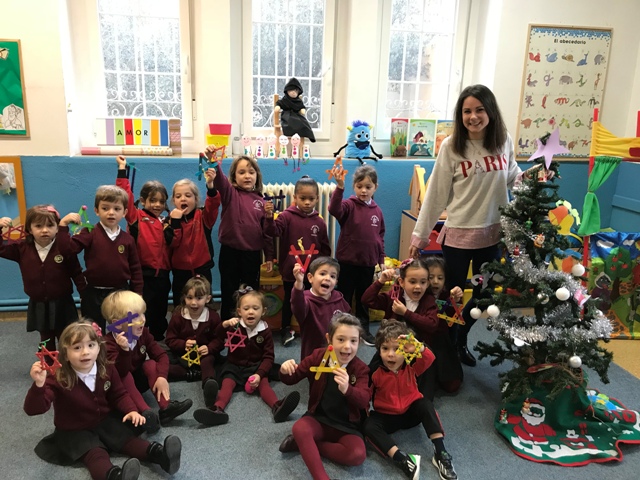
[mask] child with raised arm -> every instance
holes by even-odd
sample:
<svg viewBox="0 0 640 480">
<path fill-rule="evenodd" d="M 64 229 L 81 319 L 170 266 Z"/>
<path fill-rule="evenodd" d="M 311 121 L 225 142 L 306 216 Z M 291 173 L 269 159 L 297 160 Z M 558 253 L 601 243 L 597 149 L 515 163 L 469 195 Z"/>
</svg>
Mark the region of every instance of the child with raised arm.
<svg viewBox="0 0 640 480">
<path fill-rule="evenodd" d="M 275 422 L 283 422 L 298 405 L 300 398 L 299 392 L 294 391 L 279 400 L 269 384 L 269 374 L 274 362 L 274 348 L 272 335 L 268 325 L 261 319 L 266 310 L 264 295 L 248 286 L 244 286 L 235 294 L 237 305 L 237 317 L 226 320 L 217 328 L 217 336 L 228 345 L 227 360 L 221 372 L 222 384 L 217 398 L 205 398 L 208 409 L 199 409 L 194 414 L 195 419 L 206 425 L 220 425 L 228 422 L 228 415 L 224 410 L 237 386 L 244 386 L 245 391 L 250 394 L 257 392 L 270 409 Z M 231 331 L 234 335 L 230 336 Z"/>
<path fill-rule="evenodd" d="M 362 464 L 366 457 L 366 449 L 360 429 L 361 412 L 369 406 L 370 396 L 368 385 L 368 367 L 356 356 L 362 331 L 359 320 L 350 314 L 339 313 L 332 320 L 328 331 L 325 335 L 329 348 L 333 349 L 339 365 L 326 365 L 336 367 L 331 373 L 324 373 L 316 380 L 316 373 L 311 371 L 311 367 L 320 366 L 327 350 L 326 346 L 315 350 L 298 364 L 292 359 L 283 363 L 280 370 L 281 381 L 289 386 L 306 379 L 310 384 L 308 412 L 293 425 L 292 434 L 285 438 L 279 448 L 282 453 L 299 451 L 314 480 L 325 480 L 329 478 L 323 466 L 321 457 L 325 457 L 341 465 L 354 466 Z"/>
<path fill-rule="evenodd" d="M 128 205 L 125 217 L 128 225 L 128 231 L 135 239 L 141 264 L 143 279 L 143 297 L 147 306 L 146 317 L 149 330 L 157 341 L 162 340 L 168 324 L 166 317 L 168 306 L 168 297 L 171 289 L 169 247 L 173 240 L 173 230 L 167 217 L 163 216 L 164 211 L 168 212 L 167 204 L 168 194 L 164 185 L 158 181 L 146 181 L 140 190 L 139 201 L 136 201 L 127 176 L 127 159 L 123 156 L 116 156 L 118 168 L 116 184 L 128 193 Z M 138 209 L 138 203 L 142 208 Z"/>
<path fill-rule="evenodd" d="M 112 185 L 104 185 L 97 188 L 94 205 L 94 210 L 100 220 L 90 232 L 86 227 L 72 237 L 67 236 L 69 223 L 81 224 L 81 219 L 78 213 L 67 214 L 60 222 L 60 232 L 65 234 L 58 237 L 61 247 L 76 254 L 84 250 L 85 270 L 84 274 L 88 284 L 81 298 L 82 315 L 93 320 L 104 330 L 106 322 L 101 313 L 101 302 L 114 290 L 130 289 L 141 295 L 143 291 L 142 271 L 134 238 L 120 227 L 119 223 L 127 213 L 128 195 L 122 188 Z"/>
<path fill-rule="evenodd" d="M 124 385 L 140 412 L 147 420 L 147 431 L 154 434 L 159 427 L 158 422 L 165 427 L 171 420 L 184 413 L 193 405 L 189 398 L 181 402 L 170 399 L 170 391 L 168 382 L 169 360 L 167 353 L 155 340 L 146 326 L 146 303 L 140 295 L 130 291 L 117 291 L 109 295 L 102 304 L 102 314 L 109 324 L 115 323 L 131 314 L 137 316 L 129 321 L 119 325 L 119 333 L 112 332 L 105 335 L 108 361 L 115 363 Z M 150 408 L 140 393 L 149 390 L 150 387 L 153 392 L 160 408 L 158 417 Z M 134 338 L 130 342 L 126 333 L 130 327 Z"/>
<path fill-rule="evenodd" d="M 371 372 L 371 391 L 374 408 L 364 422 L 363 430 L 366 437 L 382 454 L 391 458 L 407 477 L 414 480 L 419 478 L 420 456 L 408 454 L 400 450 L 390 434 L 402 429 L 407 429 L 421 424 L 434 446 L 433 464 L 438 470 L 441 480 L 456 480 L 457 476 L 452 464 L 452 456 L 445 450 L 443 429 L 436 411 L 431 401 L 420 393 L 417 386 L 417 377 L 427 370 L 434 359 L 433 353 L 422 344 L 414 345 L 406 342 L 402 349 L 408 354 L 416 354 L 416 347 L 421 356 L 408 363 L 399 351 L 399 342 L 408 338 L 411 332 L 404 323 L 396 320 L 383 320 L 376 336 L 376 349 L 383 363 L 376 370 Z"/>
<path fill-rule="evenodd" d="M 171 211 L 171 224 L 174 230 L 174 239 L 171 245 L 171 261 L 173 277 L 173 304 L 178 307 L 184 287 L 188 280 L 197 275 L 201 275 L 211 283 L 214 251 L 211 234 L 218 215 L 221 197 L 214 186 L 214 180 L 216 176 L 216 169 L 207 169 L 205 173 L 207 193 L 204 208 L 199 208 L 200 200 L 199 189 L 195 183 L 188 179 L 180 180 L 174 184 L 172 194 L 172 201 L 176 208 Z"/>
<path fill-rule="evenodd" d="M 56 340 L 67 325 L 79 318 L 73 297 L 72 279 L 81 294 L 87 286 L 76 254 L 62 254 L 56 241 L 60 219 L 58 213 L 52 205 L 36 205 L 27 211 L 25 222 L 26 240 L 14 242 L 0 240 L 0 257 L 17 262 L 22 275 L 24 290 L 29 297 L 27 316 L 27 332 L 39 331 L 41 342 L 47 341 L 46 346 L 50 351 L 56 350 Z M 11 226 L 11 218 L 0 218 L 0 234 L 2 229 Z"/>
<path fill-rule="evenodd" d="M 47 375 L 39 360 L 32 365 L 30 374 L 34 382 L 27 393 L 24 403 L 24 411 L 31 416 L 46 413 L 53 404 L 55 431 L 39 442 L 35 449 L 36 454 L 45 461 L 59 465 L 70 465 L 79 460 L 85 464 L 93 479 L 117 480 L 121 479 L 136 480 L 140 472 L 140 460 L 158 464 L 169 474 L 175 474 L 180 467 L 181 443 L 177 436 L 170 435 L 165 438 L 163 445 L 138 438 L 132 426 L 143 425 L 145 420 L 136 410 L 135 405 L 126 391 L 114 366 L 109 365 L 106 358 L 106 351 L 99 327 L 83 321 L 70 324 L 61 334 L 59 346 L 59 360 L 62 365 L 54 375 Z M 108 452 L 122 453 L 130 457 L 121 467 L 112 465 Z"/>
<path fill-rule="evenodd" d="M 219 315 L 210 303 L 211 299 L 211 286 L 206 278 L 199 276 L 192 278 L 184 285 L 181 297 L 181 305 L 174 310 L 167 330 L 166 343 L 172 357 L 169 367 L 169 377 L 170 381 L 179 380 L 184 380 L 191 382 L 201 380 L 206 407 L 211 407 L 216 397 L 219 386 L 215 379 L 216 375 L 215 365 L 223 346 L 216 334 L 216 330 L 220 323 Z M 199 359 L 199 363 L 183 359 L 185 355 L 192 360 Z M 189 352 L 195 348 L 198 355 Z"/>
<path fill-rule="evenodd" d="M 305 291 L 303 282 L 305 273 L 300 265 L 296 263 L 293 268 L 293 274 L 296 280 L 291 293 L 291 308 L 300 326 L 301 336 L 301 360 L 325 344 L 325 337 L 334 314 L 338 311 L 350 313 L 350 306 L 344 299 L 341 293 L 335 290 L 336 285 L 340 271 L 340 265 L 336 260 L 330 257 L 317 257 L 310 265 L 306 276 L 311 285 L 311 289 Z"/>
<path fill-rule="evenodd" d="M 373 167 L 365 165 L 354 170 L 353 187 L 355 194 L 343 201 L 345 183 L 341 167 L 333 167 L 332 172 L 336 180 L 337 186 L 331 197 L 329 211 L 338 221 L 341 228 L 335 256 L 340 264 L 341 277 L 337 287 L 350 306 L 355 292 L 356 316 L 361 320 L 364 331 L 363 342 L 373 347 L 375 339 L 369 331 L 369 312 L 360 299 L 371 283 L 376 265 L 384 265 L 384 245 L 385 225 L 382 211 L 372 198 L 378 186 L 377 173 Z"/>
<path fill-rule="evenodd" d="M 294 204 L 290 206 L 274 220 L 273 210 L 274 206 L 272 201 L 266 201 L 265 206 L 266 217 L 265 228 L 266 233 L 273 237 L 280 237 L 279 252 L 279 264 L 284 290 L 283 307 L 282 305 L 281 341 L 284 346 L 288 346 L 295 338 L 295 332 L 290 328 L 291 316 L 291 291 L 295 282 L 293 268 L 297 261 L 290 251 L 292 244 L 298 251 L 300 241 L 305 249 L 309 249 L 313 244 L 318 253 L 310 255 L 311 260 L 321 256 L 327 256 L 331 255 L 326 223 L 315 209 L 319 198 L 319 188 L 316 181 L 305 175 L 296 182 L 294 189 Z M 301 256 L 304 262 L 305 256 Z"/>
<path fill-rule="evenodd" d="M 460 362 L 449 338 L 449 328 L 444 318 L 439 318 L 435 298 L 430 289 L 429 271 L 422 261 L 412 258 L 403 261 L 399 268 L 399 276 L 396 286 L 387 292 L 380 292 L 384 285 L 395 278 L 396 273 L 394 269 L 387 269 L 382 271 L 379 278 L 366 291 L 362 298 L 363 303 L 370 308 L 385 311 L 385 318 L 403 320 L 415 331 L 418 339 L 427 344 L 437 358 L 428 371 L 419 377 L 419 389 L 431 401 L 434 397 L 437 385 L 450 394 L 458 390 L 462 382 L 463 374 Z M 372 368 L 379 363 L 379 356 L 375 353 L 370 366 Z"/>
<path fill-rule="evenodd" d="M 249 285 L 255 290 L 259 289 L 260 268 L 263 250 L 267 261 L 267 270 L 271 270 L 274 256 L 273 239 L 264 232 L 265 213 L 264 208 L 262 175 L 256 159 L 248 156 L 239 156 L 234 159 L 229 170 L 229 179 L 223 173 L 220 162 L 218 162 L 215 184 L 221 196 L 223 208 L 219 230 L 220 253 L 219 258 L 219 265 L 221 281 L 221 316 L 224 321 L 234 316 L 235 305 L 233 294 L 243 284 Z M 205 152 L 209 159 L 213 154 L 213 146 L 208 146 Z"/>
</svg>

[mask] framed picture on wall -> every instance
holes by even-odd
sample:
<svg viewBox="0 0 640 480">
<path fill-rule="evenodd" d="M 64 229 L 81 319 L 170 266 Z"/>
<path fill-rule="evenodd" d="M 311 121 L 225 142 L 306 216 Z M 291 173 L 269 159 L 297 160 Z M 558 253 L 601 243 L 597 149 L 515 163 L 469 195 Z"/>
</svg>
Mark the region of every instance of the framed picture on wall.
<svg viewBox="0 0 640 480">
<path fill-rule="evenodd" d="M 529 25 L 529 29 L 521 94 L 517 136 L 515 141 L 516 155 L 520 157 L 530 157 L 537 149 L 536 140 L 559 127 L 561 142 L 570 152 L 566 158 L 583 158 L 589 156 L 594 107 L 602 108 L 604 89 L 612 37 L 612 29 L 585 27 L 538 25 Z"/>
<path fill-rule="evenodd" d="M 27 112 L 21 49 L 19 40 L 8 40 L 0 39 L 0 136 L 6 136 L 29 137 L 29 129 Z"/>
<path fill-rule="evenodd" d="M 23 180 L 20 157 L 6 157 L 0 156 L 0 217 L 8 217 L 11 219 L 13 226 L 23 225 L 26 217 L 26 203 Z"/>
</svg>

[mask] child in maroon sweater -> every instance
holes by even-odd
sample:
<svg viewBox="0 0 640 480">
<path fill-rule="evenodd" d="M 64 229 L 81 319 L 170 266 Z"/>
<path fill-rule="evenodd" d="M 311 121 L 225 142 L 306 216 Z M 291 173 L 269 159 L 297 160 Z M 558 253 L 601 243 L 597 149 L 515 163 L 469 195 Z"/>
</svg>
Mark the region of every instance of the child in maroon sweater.
<svg viewBox="0 0 640 480">
<path fill-rule="evenodd" d="M 174 311 L 168 327 L 165 343 L 170 350 L 169 380 L 179 380 L 196 381 L 201 379 L 205 400 L 213 398 L 206 406 L 212 406 L 219 387 L 215 379 L 216 375 L 215 364 L 220 360 L 219 353 L 222 349 L 222 343 L 216 335 L 216 330 L 220 323 L 220 317 L 213 307 L 209 305 L 211 298 L 211 286 L 206 278 L 198 276 L 192 278 L 184 285 L 181 297 L 181 304 Z M 193 352 L 194 346 L 197 351 L 197 355 Z M 184 355 L 190 360 L 185 360 Z"/>
<path fill-rule="evenodd" d="M 90 232 L 86 227 L 72 237 L 60 235 L 61 248 L 76 254 L 84 250 L 85 270 L 84 274 L 88 284 L 81 298 L 81 309 L 83 316 L 96 321 L 104 331 L 105 321 L 101 314 L 101 305 L 106 296 L 115 290 L 130 289 L 142 296 L 143 290 L 142 270 L 134 238 L 119 227 L 119 223 L 127 213 L 128 195 L 122 188 L 112 185 L 103 185 L 97 189 L 93 208 L 100 220 Z M 81 224 L 81 219 L 79 213 L 70 213 L 60 221 L 60 233 L 67 233 L 69 223 Z"/>
<path fill-rule="evenodd" d="M 27 316 L 27 332 L 38 331 L 42 342 L 47 341 L 46 347 L 51 351 L 56 350 L 56 340 L 67 325 L 78 318 L 76 306 L 72 296 L 73 292 L 72 279 L 81 294 L 86 287 L 86 281 L 76 255 L 72 254 L 62 255 L 57 239 L 59 216 L 53 205 L 37 205 L 27 211 L 25 223 L 26 240 L 14 242 L 0 240 L 0 257 L 17 262 L 21 270 L 25 294 L 29 296 Z M 0 234 L 3 227 L 11 227 L 11 218 L 0 218 Z"/>
<path fill-rule="evenodd" d="M 156 341 L 145 326 L 146 303 L 140 295 L 130 291 L 118 291 L 109 295 L 102 304 L 102 314 L 110 325 L 132 314 L 137 316 L 131 320 L 131 326 L 127 323 L 119 325 L 120 333 L 109 332 L 105 335 L 107 351 L 107 359 L 115 365 L 130 396 L 147 421 L 146 432 L 153 433 L 159 429 L 158 417 L 150 408 L 140 393 L 151 388 L 157 399 L 159 407 L 159 422 L 163 426 L 192 407 L 192 401 L 188 399 L 181 402 L 170 400 L 170 391 L 168 382 L 169 360 L 167 353 Z M 135 338 L 130 342 L 125 334 L 130 327 Z"/>
<path fill-rule="evenodd" d="M 279 448 L 282 453 L 299 451 L 306 465 L 314 479 L 328 479 L 320 457 L 323 456 L 341 465 L 356 466 L 362 464 L 366 457 L 366 449 L 360 429 L 361 412 L 369 406 L 370 394 L 368 387 L 368 367 L 356 356 L 362 331 L 359 320 L 350 314 L 340 313 L 332 320 L 326 340 L 335 353 L 339 365 L 334 365 L 330 360 L 326 366 L 336 367 L 332 373 L 322 373 L 316 381 L 316 373 L 309 368 L 320 366 L 328 348 L 320 348 L 302 360 L 299 365 L 292 359 L 283 363 L 280 370 L 280 378 L 283 383 L 292 385 L 304 379 L 309 381 L 310 387 L 308 412 L 293 425 L 292 434 L 285 438 Z"/>
<path fill-rule="evenodd" d="M 269 382 L 269 373 L 274 363 L 274 349 L 273 340 L 268 324 L 261 319 L 266 310 L 264 295 L 247 285 L 236 293 L 237 311 L 238 316 L 224 321 L 217 329 L 217 336 L 228 348 L 227 361 L 221 372 L 222 383 L 217 399 L 205 396 L 206 409 L 199 409 L 194 414 L 195 419 L 206 425 L 220 425 L 228 422 L 228 415 L 224 410 L 237 386 L 243 386 L 246 392 L 251 394 L 257 391 L 262 399 L 271 409 L 275 423 L 284 422 L 289 415 L 298 405 L 300 398 L 299 392 L 294 391 L 279 401 Z"/>
<path fill-rule="evenodd" d="M 173 240 L 173 229 L 170 225 L 168 219 L 162 215 L 167 209 L 168 194 L 164 185 L 158 181 L 147 181 L 141 188 L 139 202 L 142 208 L 138 209 L 127 175 L 127 161 L 123 155 L 116 158 L 118 166 L 116 185 L 122 188 L 128 195 L 128 205 L 125 217 L 128 225 L 128 231 L 135 239 L 141 264 L 144 284 L 142 295 L 147 306 L 146 315 L 147 324 L 155 339 L 159 341 L 163 339 L 167 326 L 166 316 L 168 307 L 168 297 L 171 290 L 169 248 Z"/>
<path fill-rule="evenodd" d="M 311 284 L 311 289 L 305 291 L 303 281 L 305 273 L 299 264 L 294 265 L 293 272 L 296 281 L 292 290 L 291 299 L 292 310 L 300 326 L 301 334 L 301 358 L 303 359 L 312 353 L 317 348 L 323 347 L 332 318 L 336 312 L 350 312 L 350 307 L 339 292 L 334 290 L 340 270 L 340 266 L 337 261 L 330 257 L 320 257 L 311 262 L 307 275 L 307 278 Z"/>
<path fill-rule="evenodd" d="M 399 269 L 400 275 L 397 280 L 398 284 L 388 292 L 380 292 L 385 283 L 394 279 L 396 272 L 392 269 L 383 270 L 378 280 L 367 289 L 362 298 L 363 303 L 370 308 L 385 311 L 385 318 L 403 320 L 416 332 L 416 337 L 422 342 L 426 343 L 434 353 L 436 360 L 429 370 L 419 377 L 419 389 L 426 397 L 433 400 L 437 383 L 445 391 L 452 393 L 458 390 L 462 381 L 462 368 L 454 350 L 449 348 L 448 326 L 445 320 L 438 317 L 435 298 L 431 292 L 429 281 L 429 272 L 423 263 L 415 258 L 403 261 Z M 372 371 L 380 362 L 379 355 L 375 353 L 370 364 Z M 397 298 L 392 298 L 392 292 L 397 292 Z"/>
<path fill-rule="evenodd" d="M 335 256 L 340 264 L 340 280 L 337 287 L 350 306 L 355 293 L 356 307 L 355 314 L 361 320 L 364 331 L 363 338 L 365 344 L 373 346 L 375 341 L 369 330 L 369 315 L 360 298 L 371 283 L 376 265 L 384 265 L 384 245 L 385 225 L 382 211 L 372 198 L 378 186 L 377 173 L 373 167 L 365 165 L 355 169 L 353 180 L 353 188 L 356 195 L 344 200 L 343 199 L 345 185 L 342 167 L 333 167 L 332 172 L 336 180 L 337 186 L 330 199 L 329 212 L 337 219 L 341 228 Z"/>
<path fill-rule="evenodd" d="M 445 450 L 443 429 L 432 402 L 418 391 L 416 377 L 422 374 L 434 360 L 434 354 L 422 344 L 405 343 L 403 349 L 407 354 L 415 354 L 417 348 L 420 355 L 407 365 L 404 356 L 399 353 L 399 341 L 408 337 L 411 332 L 404 323 L 396 320 L 383 320 L 376 336 L 376 347 L 383 363 L 375 370 L 371 372 L 371 391 L 374 408 L 365 421 L 363 428 L 364 433 L 370 442 L 383 454 L 392 459 L 408 478 L 419 479 L 420 456 L 407 454 L 399 449 L 390 434 L 398 430 L 411 428 L 421 423 L 427 434 L 433 443 L 435 451 L 432 461 L 443 480 L 456 480 L 457 476 L 453 467 L 451 455 Z"/>
<path fill-rule="evenodd" d="M 224 174 L 221 167 L 221 161 L 218 162 L 215 185 L 220 193 L 223 207 L 219 229 L 219 238 L 220 246 L 219 264 L 221 283 L 221 316 L 223 320 L 233 317 L 236 305 L 233 299 L 234 292 L 243 284 L 249 285 L 255 290 L 259 289 L 260 268 L 263 250 L 267 263 L 267 270 L 271 272 L 274 256 L 273 239 L 264 232 L 265 213 L 264 209 L 262 175 L 256 159 L 246 156 L 241 156 L 234 159 L 229 170 L 229 179 Z M 209 159 L 213 154 L 213 146 L 207 146 L 205 153 Z"/>
<path fill-rule="evenodd" d="M 198 186 L 189 179 L 181 179 L 173 185 L 172 201 L 176 208 L 171 211 L 171 224 L 174 230 L 174 239 L 171 245 L 171 262 L 173 278 L 173 301 L 176 308 L 180 303 L 180 299 L 184 286 L 189 279 L 197 275 L 201 275 L 211 283 L 212 279 L 211 269 L 214 265 L 213 257 L 214 253 L 211 234 L 218 215 L 221 197 L 214 186 L 215 169 L 209 169 L 205 172 L 207 193 L 204 208 L 198 208 L 200 201 Z"/>
<path fill-rule="evenodd" d="M 32 365 L 30 375 L 34 381 L 25 398 L 24 409 L 28 415 L 45 414 L 53 404 L 55 431 L 38 443 L 35 449 L 36 454 L 45 461 L 60 465 L 69 465 L 81 459 L 94 479 L 137 479 L 140 471 L 140 460 L 159 464 L 168 474 L 176 473 L 180 467 L 181 445 L 179 438 L 173 435 L 166 437 L 163 445 L 138 438 L 134 429 L 127 425 L 127 421 L 136 426 L 144 424 L 145 420 L 136 410 L 135 405 L 120 381 L 120 377 L 113 366 L 108 365 L 106 351 L 99 326 L 82 321 L 73 323 L 64 330 L 60 338 L 58 359 L 62 365 L 54 375 L 48 376 L 39 360 Z M 112 464 L 109 457 L 109 451 L 124 453 L 130 457 L 121 468 Z"/>
<path fill-rule="evenodd" d="M 301 241 L 304 248 L 309 249 L 313 244 L 318 253 L 310 256 L 311 261 L 320 256 L 331 256 L 331 248 L 329 243 L 326 223 L 315 209 L 319 198 L 319 188 L 316 181 L 306 175 L 296 182 L 294 190 L 294 204 L 279 214 L 275 220 L 273 212 L 274 208 L 273 201 L 266 201 L 265 206 L 266 217 L 265 230 L 268 235 L 274 237 L 280 237 L 279 250 L 279 264 L 284 290 L 284 294 L 282 310 L 281 339 L 283 345 L 287 347 L 296 336 L 290 327 L 291 317 L 291 291 L 295 282 L 293 268 L 297 263 L 295 257 L 290 254 L 290 247 L 300 248 L 298 244 Z M 302 256 L 303 262 L 306 257 Z"/>
</svg>

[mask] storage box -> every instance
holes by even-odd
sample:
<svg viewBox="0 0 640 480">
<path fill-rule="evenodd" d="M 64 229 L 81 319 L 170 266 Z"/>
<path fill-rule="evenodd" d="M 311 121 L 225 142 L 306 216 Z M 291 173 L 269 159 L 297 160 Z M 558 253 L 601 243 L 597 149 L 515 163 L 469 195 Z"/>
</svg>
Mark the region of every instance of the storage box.
<svg viewBox="0 0 640 480">
<path fill-rule="evenodd" d="M 230 139 L 232 124 L 208 124 L 206 134 L 206 141 L 207 145 L 214 145 L 217 147 L 221 147 L 223 146 L 230 147 Z"/>
</svg>

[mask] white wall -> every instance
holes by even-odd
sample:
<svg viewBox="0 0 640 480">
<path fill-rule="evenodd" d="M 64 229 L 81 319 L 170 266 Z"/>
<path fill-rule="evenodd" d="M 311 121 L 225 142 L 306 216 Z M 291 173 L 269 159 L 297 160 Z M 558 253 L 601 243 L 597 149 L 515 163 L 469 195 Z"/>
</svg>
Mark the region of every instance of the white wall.
<svg viewBox="0 0 640 480">
<path fill-rule="evenodd" d="M 465 84 L 485 82 L 494 89 L 510 131 L 515 135 L 528 29 L 528 23 L 613 28 L 612 52 L 607 77 L 601 118 L 609 130 L 620 136 L 635 135 L 636 111 L 640 109 L 640 38 L 636 21 L 640 16 L 640 2 L 589 0 L 472 0 L 471 10 L 477 13 L 470 27 L 469 47 L 464 75 Z M 63 68 L 72 69 L 77 81 L 96 59 L 84 58 L 82 45 L 75 45 L 73 63 L 64 60 L 60 46 L 62 33 L 58 16 L 65 13 L 65 5 L 85 0 L 4 0 L 0 26 L 3 38 L 21 38 L 31 140 L 0 139 L 0 154 L 37 155 L 68 155 L 70 151 Z M 318 143 L 312 148 L 315 155 L 329 155 L 345 142 L 347 123 L 355 118 L 374 119 L 377 93 L 377 76 L 380 17 L 380 0 L 367 0 L 365 9 L 362 1 L 340 0 L 337 7 L 338 14 L 336 56 L 334 64 L 336 83 L 334 117 L 330 142 Z M 194 138 L 183 140 L 184 152 L 196 152 L 203 147 L 205 124 L 234 121 L 234 134 L 240 134 L 236 124 L 243 99 L 238 95 L 237 83 L 240 61 L 232 55 L 232 40 L 238 42 L 238 27 L 232 24 L 231 0 L 193 0 L 195 16 L 192 26 L 195 42 L 197 119 L 194 125 Z M 71 88 L 68 94 L 75 109 L 89 108 L 91 98 L 75 98 Z M 72 28 L 83 29 L 81 19 L 72 18 Z M 376 150 L 386 148 L 375 144 Z"/>
</svg>

